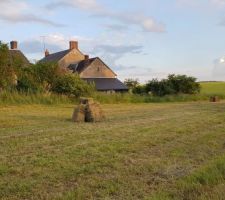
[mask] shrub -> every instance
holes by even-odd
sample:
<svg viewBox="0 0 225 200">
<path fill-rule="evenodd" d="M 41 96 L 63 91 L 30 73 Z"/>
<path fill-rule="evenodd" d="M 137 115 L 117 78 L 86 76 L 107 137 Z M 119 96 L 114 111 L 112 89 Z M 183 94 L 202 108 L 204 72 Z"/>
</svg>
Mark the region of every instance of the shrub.
<svg viewBox="0 0 225 200">
<path fill-rule="evenodd" d="M 150 92 L 154 95 L 159 96 L 171 95 L 178 94 L 196 94 L 200 92 L 200 84 L 196 82 L 196 78 L 192 77 L 189 77 L 185 75 L 177 75 L 171 74 L 173 75 L 169 75 L 167 79 L 164 79 L 160 81 L 156 79 L 154 79 L 148 82 L 145 87 L 146 88 L 146 92 Z"/>
<path fill-rule="evenodd" d="M 72 95 L 76 97 L 84 96 L 89 95 L 94 91 L 94 86 L 84 81 L 76 74 L 66 74 L 60 76 L 55 79 L 52 89 L 52 91 L 61 94 Z"/>
<path fill-rule="evenodd" d="M 164 79 L 160 81 L 156 80 L 158 79 L 153 79 L 153 80 L 148 82 L 146 85 L 146 90 L 147 92 L 151 92 L 153 95 L 162 96 L 168 95 L 170 94 L 174 94 L 175 92 L 172 85 L 171 84 L 168 80 Z"/>
<path fill-rule="evenodd" d="M 135 88 L 133 88 L 132 92 L 135 94 L 146 94 L 147 93 L 146 88 L 146 86 L 144 85 L 140 85 L 136 86 Z"/>
<path fill-rule="evenodd" d="M 198 80 L 194 77 L 189 77 L 185 75 L 177 75 L 171 74 L 173 75 L 169 75 L 168 78 L 169 85 L 171 85 L 173 89 L 176 94 L 180 93 L 187 94 L 195 94 L 200 92 L 200 84 L 197 82 L 195 81 Z"/>
<path fill-rule="evenodd" d="M 45 90 L 40 82 L 38 82 L 32 67 L 31 68 L 27 68 L 21 69 L 18 79 L 18 82 L 16 87 L 18 91 L 29 92 L 35 93 L 38 92 L 42 92 Z"/>
<path fill-rule="evenodd" d="M 141 84 L 139 83 L 138 79 L 134 79 L 128 78 L 130 79 L 126 79 L 124 82 L 125 85 L 131 90 L 132 90 Z"/>
<path fill-rule="evenodd" d="M 17 88 L 19 91 L 23 91 L 28 92 L 26 91 L 33 92 L 46 92 L 50 91 L 55 80 L 59 76 L 62 74 L 57 64 L 53 63 L 38 63 L 36 64 L 30 65 L 29 67 L 21 68 L 18 73 L 18 81 Z"/>
<path fill-rule="evenodd" d="M 12 88 L 11 87 L 15 84 L 16 77 L 12 66 L 10 63 L 9 54 L 9 50 L 7 44 L 3 44 L 0 40 L 0 89 Z"/>
</svg>

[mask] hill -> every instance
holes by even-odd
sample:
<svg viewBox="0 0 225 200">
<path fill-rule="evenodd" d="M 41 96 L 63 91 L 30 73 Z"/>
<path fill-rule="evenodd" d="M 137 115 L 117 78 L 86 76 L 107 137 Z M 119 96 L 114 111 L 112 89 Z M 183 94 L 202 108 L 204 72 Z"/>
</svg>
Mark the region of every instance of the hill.
<svg viewBox="0 0 225 200">
<path fill-rule="evenodd" d="M 201 85 L 202 89 L 201 93 L 204 94 L 208 95 L 212 95 L 214 94 L 223 96 L 224 95 L 225 97 L 225 82 L 202 82 Z"/>
</svg>

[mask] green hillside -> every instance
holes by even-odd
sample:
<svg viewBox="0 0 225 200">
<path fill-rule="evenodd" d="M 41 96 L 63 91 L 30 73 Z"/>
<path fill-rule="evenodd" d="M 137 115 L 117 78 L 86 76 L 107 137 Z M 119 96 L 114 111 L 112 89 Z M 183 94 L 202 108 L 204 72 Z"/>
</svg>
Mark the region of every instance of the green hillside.
<svg viewBox="0 0 225 200">
<path fill-rule="evenodd" d="M 202 88 L 201 93 L 204 94 L 210 95 L 214 94 L 219 95 L 225 95 L 225 82 L 202 82 L 201 85 Z"/>
</svg>

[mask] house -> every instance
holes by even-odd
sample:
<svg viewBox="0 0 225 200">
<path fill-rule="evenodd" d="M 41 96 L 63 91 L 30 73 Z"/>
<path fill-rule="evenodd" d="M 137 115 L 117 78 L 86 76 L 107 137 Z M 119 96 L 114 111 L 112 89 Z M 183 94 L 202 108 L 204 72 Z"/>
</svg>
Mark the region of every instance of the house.
<svg viewBox="0 0 225 200">
<path fill-rule="evenodd" d="M 114 91 L 119 92 L 128 91 L 128 89 L 121 81 L 117 79 L 117 76 L 115 72 L 106 64 L 98 57 L 93 58 L 89 58 L 89 56 L 84 54 L 79 50 L 77 41 L 70 41 L 69 44 L 69 49 L 67 50 L 61 51 L 56 53 L 50 54 L 48 50 L 45 51 L 45 57 L 39 61 L 42 62 L 51 62 L 58 63 L 59 67 L 64 70 L 69 71 L 74 73 L 78 73 L 81 78 L 89 83 L 94 83 L 98 91 Z"/>
<path fill-rule="evenodd" d="M 18 82 L 17 81 L 18 78 L 15 72 L 15 68 L 22 67 L 26 67 L 30 66 L 30 62 L 29 61 L 25 56 L 18 48 L 18 42 L 16 41 L 12 41 L 10 42 L 9 55 L 9 59 L 8 57 L 9 62 L 8 65 L 12 67 L 13 67 L 13 72 L 12 70 L 13 76 L 13 84 L 16 85 L 17 85 Z"/>
<path fill-rule="evenodd" d="M 10 44 L 9 54 L 10 58 L 9 58 L 11 65 L 18 66 L 20 66 L 25 67 L 30 65 L 30 62 L 29 61 L 25 56 L 18 48 L 18 42 L 16 41 L 11 41 Z"/>
</svg>

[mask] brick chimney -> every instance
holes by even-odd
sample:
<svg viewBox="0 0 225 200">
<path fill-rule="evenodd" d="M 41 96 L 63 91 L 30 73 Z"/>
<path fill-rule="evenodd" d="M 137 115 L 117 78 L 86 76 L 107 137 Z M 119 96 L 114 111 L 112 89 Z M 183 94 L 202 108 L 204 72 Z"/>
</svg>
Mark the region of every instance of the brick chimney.
<svg viewBox="0 0 225 200">
<path fill-rule="evenodd" d="M 17 41 L 11 41 L 10 43 L 10 47 L 12 50 L 17 49 L 18 45 Z"/>
<path fill-rule="evenodd" d="M 85 55 L 85 60 L 89 60 L 89 55 Z"/>
<path fill-rule="evenodd" d="M 45 57 L 49 56 L 50 53 L 49 52 L 47 48 L 45 51 Z"/>
<path fill-rule="evenodd" d="M 78 49 L 78 42 L 76 41 L 70 41 L 69 44 L 70 50 L 74 49 Z"/>
</svg>

